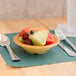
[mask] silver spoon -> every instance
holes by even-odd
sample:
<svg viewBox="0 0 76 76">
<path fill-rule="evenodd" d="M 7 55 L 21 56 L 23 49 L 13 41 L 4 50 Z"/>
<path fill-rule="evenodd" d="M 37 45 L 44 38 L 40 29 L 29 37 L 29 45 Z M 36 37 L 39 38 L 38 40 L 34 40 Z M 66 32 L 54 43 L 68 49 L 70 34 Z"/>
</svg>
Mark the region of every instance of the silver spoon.
<svg viewBox="0 0 76 76">
<path fill-rule="evenodd" d="M 13 62 L 14 61 L 19 60 L 21 59 L 17 56 L 16 55 L 13 51 L 10 46 L 10 41 L 8 37 L 4 35 L 1 35 L 0 33 L 0 45 L 2 46 L 6 46 L 6 48 L 7 48 Z"/>
</svg>

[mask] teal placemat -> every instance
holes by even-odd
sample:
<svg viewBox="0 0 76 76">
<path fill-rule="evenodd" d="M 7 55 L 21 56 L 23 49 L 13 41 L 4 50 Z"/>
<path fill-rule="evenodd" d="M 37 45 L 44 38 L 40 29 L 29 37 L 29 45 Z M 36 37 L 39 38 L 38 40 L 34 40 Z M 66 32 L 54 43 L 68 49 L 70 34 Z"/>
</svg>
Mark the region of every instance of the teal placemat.
<svg viewBox="0 0 76 76">
<path fill-rule="evenodd" d="M 0 45 L 0 52 L 3 58 L 8 65 L 16 67 L 32 66 L 39 65 L 53 64 L 58 63 L 67 62 L 72 61 L 76 61 L 76 57 L 69 57 L 63 50 L 63 49 L 58 46 L 53 47 L 52 49 L 48 50 L 48 52 L 42 55 L 31 55 L 26 52 L 20 47 L 16 45 L 13 41 L 14 36 L 18 33 L 12 33 L 10 34 L 6 34 L 9 38 L 11 42 L 11 46 L 13 50 L 16 54 L 17 55 L 21 58 L 21 61 L 13 62 L 12 62 L 9 54 L 6 48 L 5 47 L 1 47 Z M 75 46 L 76 44 L 76 38 L 75 37 L 72 37 L 68 38 Z M 66 42 L 66 46 L 70 48 L 69 49 L 73 50 L 68 46 L 68 45 Z M 52 31 L 51 31 L 52 33 L 54 32 Z M 63 43 L 64 45 L 64 42 Z"/>
</svg>

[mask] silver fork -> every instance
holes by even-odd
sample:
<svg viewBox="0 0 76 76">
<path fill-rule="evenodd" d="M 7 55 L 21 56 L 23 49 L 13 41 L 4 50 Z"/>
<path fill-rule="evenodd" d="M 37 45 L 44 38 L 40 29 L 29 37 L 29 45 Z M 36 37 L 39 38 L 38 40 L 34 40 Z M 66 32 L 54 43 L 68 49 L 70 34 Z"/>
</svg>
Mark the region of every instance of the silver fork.
<svg viewBox="0 0 76 76">
<path fill-rule="evenodd" d="M 70 48 L 71 46 L 73 50 L 76 51 L 76 47 L 72 44 L 70 40 L 67 39 L 67 38 L 62 31 L 56 30 L 56 32 L 58 35 L 58 36 L 61 40 L 65 40 L 70 46 Z"/>
<path fill-rule="evenodd" d="M 59 42 L 59 46 L 63 49 L 64 49 L 65 52 L 70 56 L 76 56 L 76 53 L 72 51 L 60 43 Z M 67 42 L 69 41 L 63 33 L 62 31 L 56 30 L 55 31 L 56 36 L 57 34 L 57 38 L 58 36 L 60 40 L 66 40 Z M 68 43 L 71 43 L 71 45 L 69 46 L 74 45 L 70 42 Z M 73 47 L 72 46 L 72 48 L 73 48 Z M 75 51 L 75 48 L 74 49 Z"/>
</svg>

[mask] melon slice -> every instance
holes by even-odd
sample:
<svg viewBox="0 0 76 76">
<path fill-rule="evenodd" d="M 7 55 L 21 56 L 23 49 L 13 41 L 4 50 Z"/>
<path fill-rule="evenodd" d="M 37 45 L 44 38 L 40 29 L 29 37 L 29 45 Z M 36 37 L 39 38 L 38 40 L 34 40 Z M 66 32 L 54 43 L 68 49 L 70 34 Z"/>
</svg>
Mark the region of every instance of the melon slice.
<svg viewBox="0 0 76 76">
<path fill-rule="evenodd" d="M 48 31 L 40 31 L 36 32 L 34 34 L 30 34 L 29 37 L 30 41 L 31 39 L 34 45 L 42 46 L 40 45 L 45 45 L 46 43 L 46 42 L 48 35 Z"/>
<path fill-rule="evenodd" d="M 49 33 L 48 32 L 48 37 L 46 41 L 46 45 L 53 44 L 54 42 L 54 38 L 53 34 Z"/>
</svg>

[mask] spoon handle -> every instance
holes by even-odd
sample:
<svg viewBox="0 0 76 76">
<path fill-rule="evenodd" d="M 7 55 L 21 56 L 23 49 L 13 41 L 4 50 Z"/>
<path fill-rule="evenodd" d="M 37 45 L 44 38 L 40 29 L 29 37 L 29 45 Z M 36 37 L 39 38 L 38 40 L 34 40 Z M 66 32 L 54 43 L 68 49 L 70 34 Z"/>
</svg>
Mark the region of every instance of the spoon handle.
<svg viewBox="0 0 76 76">
<path fill-rule="evenodd" d="M 6 45 L 7 48 L 11 57 L 12 61 L 20 60 L 21 59 L 17 56 L 16 55 L 13 51 L 9 45 Z"/>
<path fill-rule="evenodd" d="M 72 47 L 72 49 L 76 51 L 76 49 L 75 45 L 72 44 L 71 41 L 66 38 L 65 40 L 66 40 L 68 44 Z"/>
</svg>

